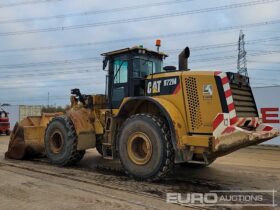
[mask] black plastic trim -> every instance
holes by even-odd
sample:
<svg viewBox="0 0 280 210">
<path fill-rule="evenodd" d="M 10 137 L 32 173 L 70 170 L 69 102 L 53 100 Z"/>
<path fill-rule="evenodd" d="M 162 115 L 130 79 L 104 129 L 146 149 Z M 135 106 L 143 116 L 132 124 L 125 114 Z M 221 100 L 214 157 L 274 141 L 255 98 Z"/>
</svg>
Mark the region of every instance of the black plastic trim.
<svg viewBox="0 0 280 210">
<path fill-rule="evenodd" d="M 219 76 L 215 76 L 215 79 L 219 95 L 222 109 L 223 113 L 229 113 L 229 112 L 226 99 L 223 87 L 221 78 Z"/>
</svg>

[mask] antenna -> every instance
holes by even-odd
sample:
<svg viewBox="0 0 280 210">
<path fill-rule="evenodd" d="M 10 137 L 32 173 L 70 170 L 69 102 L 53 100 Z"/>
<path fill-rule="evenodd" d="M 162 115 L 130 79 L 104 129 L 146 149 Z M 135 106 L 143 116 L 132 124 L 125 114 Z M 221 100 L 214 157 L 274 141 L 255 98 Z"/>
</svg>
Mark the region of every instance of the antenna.
<svg viewBox="0 0 280 210">
<path fill-rule="evenodd" d="M 49 108 L 50 94 L 48 91 L 48 93 L 48 106 L 47 107 Z"/>
<path fill-rule="evenodd" d="M 238 45 L 238 54 L 237 69 L 239 74 L 248 77 L 247 66 L 247 62 L 246 55 L 247 53 L 245 49 L 245 35 L 241 29 L 240 31 Z"/>
</svg>

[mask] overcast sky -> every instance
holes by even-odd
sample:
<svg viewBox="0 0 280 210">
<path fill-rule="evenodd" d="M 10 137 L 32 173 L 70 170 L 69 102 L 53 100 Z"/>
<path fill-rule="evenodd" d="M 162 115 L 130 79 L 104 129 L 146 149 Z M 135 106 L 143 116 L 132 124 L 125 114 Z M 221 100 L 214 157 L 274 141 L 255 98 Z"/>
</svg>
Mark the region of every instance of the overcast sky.
<svg viewBox="0 0 280 210">
<path fill-rule="evenodd" d="M 154 44 L 156 39 L 162 39 L 162 51 L 166 51 L 170 56 L 165 61 L 165 65 L 177 65 L 177 56 L 181 49 L 189 45 L 191 49 L 190 69 L 209 70 L 236 71 L 237 49 L 237 44 L 240 28 L 245 34 L 249 74 L 253 86 L 280 85 L 280 12 L 280 0 L 181 0 L 177 1 L 165 0 L 145 0 L 139 1 L 117 0 L 50 0 L 46 4 L 45 0 L 8 0 L 0 2 L 0 70 L 1 74 L 0 89 L 0 103 L 23 104 L 48 104 L 48 92 L 50 96 L 50 104 L 63 105 L 68 103 L 71 88 L 80 88 L 82 92 L 87 94 L 104 93 L 105 83 L 105 74 L 102 70 L 102 58 L 100 54 L 104 52 L 137 45 L 143 45 L 148 48 L 155 49 Z M 207 45 L 216 45 L 211 48 Z"/>
</svg>

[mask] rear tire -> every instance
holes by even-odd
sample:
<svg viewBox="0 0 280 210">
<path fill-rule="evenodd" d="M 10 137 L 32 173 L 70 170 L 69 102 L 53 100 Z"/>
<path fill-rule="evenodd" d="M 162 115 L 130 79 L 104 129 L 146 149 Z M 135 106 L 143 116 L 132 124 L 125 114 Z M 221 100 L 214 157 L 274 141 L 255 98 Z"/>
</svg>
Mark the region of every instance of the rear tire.
<svg viewBox="0 0 280 210">
<path fill-rule="evenodd" d="M 10 130 L 8 130 L 4 133 L 6 133 L 6 136 L 10 136 L 10 132 L 11 134 Z"/>
<path fill-rule="evenodd" d="M 79 162 L 83 157 L 85 153 L 85 150 L 77 151 L 77 137 L 75 129 L 73 124 L 71 120 L 66 116 L 60 116 L 52 119 L 48 125 L 45 134 L 45 148 L 47 157 L 51 160 L 52 163 L 58 165 L 63 166 L 67 166 L 75 164 Z"/>
<path fill-rule="evenodd" d="M 133 178 L 139 180 L 158 180 L 168 175 L 172 171 L 174 164 L 174 151 L 170 139 L 170 130 L 163 121 L 158 118 L 158 117 L 146 114 L 138 114 L 132 116 L 125 121 L 121 129 L 118 141 L 119 155 L 122 165 L 128 175 Z"/>
</svg>

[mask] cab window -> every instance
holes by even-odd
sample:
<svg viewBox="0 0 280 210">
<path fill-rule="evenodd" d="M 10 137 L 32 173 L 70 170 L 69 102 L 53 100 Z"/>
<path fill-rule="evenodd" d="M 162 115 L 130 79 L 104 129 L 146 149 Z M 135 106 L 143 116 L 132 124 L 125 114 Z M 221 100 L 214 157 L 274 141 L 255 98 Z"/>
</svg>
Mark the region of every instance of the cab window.
<svg viewBox="0 0 280 210">
<path fill-rule="evenodd" d="M 114 63 L 114 84 L 125 83 L 127 83 L 128 79 L 128 62 L 125 60 L 115 60 Z"/>
<path fill-rule="evenodd" d="M 136 78 L 143 78 L 151 74 L 156 73 L 162 72 L 162 61 L 157 59 L 149 59 L 141 57 L 135 57 L 133 61 L 133 77 Z"/>
</svg>

